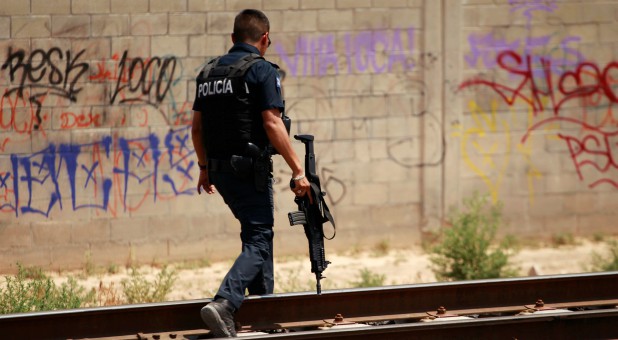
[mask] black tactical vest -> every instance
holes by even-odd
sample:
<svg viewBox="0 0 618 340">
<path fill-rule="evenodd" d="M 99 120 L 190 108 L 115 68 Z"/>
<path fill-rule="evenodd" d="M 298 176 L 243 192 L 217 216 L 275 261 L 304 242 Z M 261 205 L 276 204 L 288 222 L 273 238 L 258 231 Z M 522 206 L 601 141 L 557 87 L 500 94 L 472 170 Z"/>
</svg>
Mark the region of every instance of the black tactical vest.
<svg viewBox="0 0 618 340">
<path fill-rule="evenodd" d="M 263 127 L 263 120 L 250 91 L 249 87 L 243 78 L 250 66 L 265 58 L 253 53 L 243 57 L 235 63 L 230 65 L 218 65 L 219 58 L 215 59 L 205 66 L 197 78 L 197 99 L 201 101 L 202 113 L 202 128 L 206 150 L 209 158 L 226 159 L 233 155 L 243 155 L 247 142 L 251 142 L 263 149 L 269 142 Z"/>
</svg>

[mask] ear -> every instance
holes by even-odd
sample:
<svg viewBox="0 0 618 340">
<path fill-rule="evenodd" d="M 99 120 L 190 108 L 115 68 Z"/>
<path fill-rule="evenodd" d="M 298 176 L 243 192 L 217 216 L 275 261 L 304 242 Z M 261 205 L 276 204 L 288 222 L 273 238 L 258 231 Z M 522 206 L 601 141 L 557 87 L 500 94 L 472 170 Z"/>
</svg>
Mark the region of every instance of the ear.
<svg viewBox="0 0 618 340">
<path fill-rule="evenodd" d="M 232 42 L 235 43 L 236 43 L 236 41 L 234 33 L 232 33 L 230 34 Z"/>
</svg>

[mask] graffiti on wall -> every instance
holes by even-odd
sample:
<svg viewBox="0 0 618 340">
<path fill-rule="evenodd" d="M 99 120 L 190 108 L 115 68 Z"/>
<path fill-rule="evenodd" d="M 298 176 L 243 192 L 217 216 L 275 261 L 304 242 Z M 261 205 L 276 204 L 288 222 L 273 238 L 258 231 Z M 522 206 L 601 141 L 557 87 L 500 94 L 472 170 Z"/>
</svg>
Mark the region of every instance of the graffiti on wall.
<svg viewBox="0 0 618 340">
<path fill-rule="evenodd" d="M 368 72 L 373 73 L 383 73 L 392 71 L 397 65 L 407 71 L 414 69 L 415 64 L 412 58 L 415 50 L 415 29 L 411 27 L 407 29 L 381 30 L 370 30 L 346 33 L 341 37 L 335 34 L 311 35 L 304 35 L 299 37 L 294 44 L 294 50 L 287 50 L 282 44 L 274 43 L 275 50 L 283 62 L 282 67 L 289 71 L 291 76 L 322 76 L 328 74 L 348 74 Z M 343 43 L 344 49 L 343 54 L 339 53 L 336 48 Z"/>
<path fill-rule="evenodd" d="M 175 99 L 174 88 L 188 77 L 193 78 L 195 70 L 186 75 L 179 59 L 174 56 L 152 57 L 129 56 L 128 51 L 113 54 L 112 58 L 90 64 L 84 60 L 85 50 L 75 52 L 54 47 L 47 50 L 39 49 L 29 52 L 8 47 L 6 59 L 0 68 L 7 81 L 0 102 L 0 132 L 12 132 L 0 136 L 0 152 L 4 153 L 8 145 L 27 142 L 35 131 L 46 134 L 53 130 L 68 130 L 88 128 L 150 126 L 154 114 L 170 129 L 165 135 L 150 133 L 143 137 L 129 138 L 113 133 L 85 143 L 62 143 L 50 142 L 45 148 L 29 153 L 10 153 L 0 164 L 0 213 L 16 216 L 35 215 L 47 217 L 58 211 L 87 211 L 114 216 L 139 210 L 147 202 L 160 202 L 195 193 L 195 152 L 190 141 L 191 101 Z M 343 184 L 332 174 L 324 173 L 327 177 L 324 183 L 340 194 L 337 201 L 345 195 L 345 187 L 337 188 Z"/>
<path fill-rule="evenodd" d="M 528 191 L 533 201 L 534 181 L 542 176 L 533 161 L 531 136 L 538 132 L 553 141 L 561 141 L 567 150 L 578 178 L 590 188 L 618 188 L 618 164 L 615 160 L 616 141 L 618 122 L 613 111 L 618 98 L 615 91 L 618 75 L 618 62 L 597 63 L 584 57 L 578 50 L 581 37 L 558 35 L 534 36 L 530 34 L 525 38 L 508 41 L 493 32 L 469 35 L 470 52 L 464 57 L 469 66 L 476 67 L 480 64 L 493 72 L 491 77 L 480 75 L 464 81 L 459 86 L 459 90 L 470 89 L 480 94 L 489 89 L 495 96 L 482 105 L 474 100 L 468 101 L 474 124 L 455 133 L 461 140 L 461 155 L 466 166 L 482 179 L 494 199 L 497 199 L 502 179 L 509 170 L 502 165 L 507 164 L 512 151 L 516 151 L 525 161 L 527 172 Z M 509 0 L 511 12 L 526 16 L 528 30 L 536 12 L 551 13 L 559 7 L 556 0 Z M 503 153 L 494 153 L 487 149 L 493 144 L 480 142 L 493 131 L 489 122 L 498 123 L 503 125 L 500 131 L 504 138 L 500 143 L 508 149 Z M 511 125 L 523 123 L 527 127 L 517 145 L 510 144 Z M 509 114 L 495 115 L 498 104 L 506 105 Z"/>
<path fill-rule="evenodd" d="M 77 211 L 83 209 L 91 209 L 116 215 L 125 212 L 135 211 L 146 201 L 168 200 L 183 195 L 193 195 L 195 191 L 194 184 L 195 162 L 194 151 L 189 142 L 190 136 L 190 127 L 179 127 L 169 131 L 162 140 L 154 133 L 141 138 L 126 138 L 114 136 L 105 136 L 95 142 L 79 144 L 51 144 L 43 150 L 27 155 L 12 154 L 10 158 L 11 169 L 0 173 L 0 211 L 18 216 L 29 214 L 36 214 L 48 217 L 54 209 Z"/>
</svg>

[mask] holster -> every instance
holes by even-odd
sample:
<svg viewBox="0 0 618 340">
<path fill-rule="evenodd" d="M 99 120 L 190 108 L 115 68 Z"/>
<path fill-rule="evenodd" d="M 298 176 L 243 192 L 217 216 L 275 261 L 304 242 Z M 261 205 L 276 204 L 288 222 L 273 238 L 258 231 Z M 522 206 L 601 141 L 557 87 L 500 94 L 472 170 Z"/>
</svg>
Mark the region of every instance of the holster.
<svg viewBox="0 0 618 340">
<path fill-rule="evenodd" d="M 230 163 L 234 174 L 239 178 L 245 180 L 253 179 L 256 190 L 262 192 L 268 188 L 268 182 L 272 177 L 272 162 L 270 154 L 267 150 L 262 150 L 252 143 L 247 143 L 247 145 L 242 156 L 238 155 L 231 156 Z"/>
<path fill-rule="evenodd" d="M 234 175 L 241 179 L 249 179 L 253 173 L 254 164 L 253 158 L 245 156 L 232 155 L 230 159 L 230 164 L 232 168 L 232 171 Z"/>
</svg>

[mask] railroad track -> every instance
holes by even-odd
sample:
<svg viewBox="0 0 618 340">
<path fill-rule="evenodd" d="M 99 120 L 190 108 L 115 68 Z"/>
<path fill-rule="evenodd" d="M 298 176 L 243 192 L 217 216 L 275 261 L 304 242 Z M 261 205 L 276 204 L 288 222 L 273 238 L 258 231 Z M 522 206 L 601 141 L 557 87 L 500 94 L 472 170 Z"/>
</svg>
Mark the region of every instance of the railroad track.
<svg viewBox="0 0 618 340">
<path fill-rule="evenodd" d="M 326 291 L 319 296 L 314 293 L 294 293 L 248 298 L 235 318 L 241 326 L 239 335 L 247 339 L 323 339 L 330 338 L 385 339 L 446 338 L 521 338 L 599 339 L 618 338 L 618 271 L 575 275 L 565 275 L 394 286 L 376 288 Z M 210 337 L 199 315 L 199 310 L 211 300 L 198 300 L 18 314 L 0 316 L 0 339 L 205 339 Z"/>
</svg>

